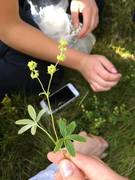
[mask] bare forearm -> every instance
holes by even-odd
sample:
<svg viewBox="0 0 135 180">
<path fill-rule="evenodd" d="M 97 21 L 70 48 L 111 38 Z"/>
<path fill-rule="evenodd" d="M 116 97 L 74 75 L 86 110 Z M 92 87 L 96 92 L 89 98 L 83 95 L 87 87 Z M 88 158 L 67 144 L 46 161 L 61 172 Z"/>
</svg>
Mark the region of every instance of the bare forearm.
<svg viewBox="0 0 135 180">
<path fill-rule="evenodd" d="M 56 62 L 56 57 L 59 52 L 58 47 L 58 43 L 45 35 L 40 31 L 37 29 L 22 21 L 20 21 L 20 22 L 13 26 L 9 28 L 8 32 L 5 31 L 1 37 L 2 37 L 2 41 L 3 41 L 11 47 L 18 50 L 19 51 L 32 56 L 43 60 L 47 60 L 52 62 Z M 85 55 L 73 49 L 69 49 L 69 47 L 66 53 L 66 61 L 62 63 L 65 66 L 75 69 L 79 70 L 80 63 L 82 58 Z"/>
</svg>

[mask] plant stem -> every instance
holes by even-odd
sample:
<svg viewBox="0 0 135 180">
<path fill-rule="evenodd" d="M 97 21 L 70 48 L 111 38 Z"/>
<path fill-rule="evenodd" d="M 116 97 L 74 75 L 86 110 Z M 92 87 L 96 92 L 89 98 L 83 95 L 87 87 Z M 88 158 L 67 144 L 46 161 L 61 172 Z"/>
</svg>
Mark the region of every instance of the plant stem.
<svg viewBox="0 0 135 180">
<path fill-rule="evenodd" d="M 41 81 L 39 78 L 37 78 L 40 84 L 42 89 L 46 96 L 46 94 L 47 94 Z"/>
<path fill-rule="evenodd" d="M 53 76 L 52 74 L 50 77 L 50 79 L 48 84 L 47 93 L 49 97 L 50 93 L 50 91 L 49 93 L 51 84 Z"/>
<path fill-rule="evenodd" d="M 53 76 L 53 73 L 50 77 L 49 83 L 48 86 L 46 95 L 47 99 L 47 101 L 50 113 L 51 117 L 52 124 L 54 133 L 57 141 L 58 141 L 58 137 L 55 125 L 54 118 L 52 112 L 51 106 L 49 98 L 50 92 L 50 88 Z M 56 68 L 58 64 L 58 60 L 55 65 Z"/>
<path fill-rule="evenodd" d="M 58 137 L 55 126 L 54 119 L 53 114 L 52 116 L 52 111 L 49 98 L 50 92 L 49 93 L 51 84 L 53 76 L 54 75 L 51 75 L 48 86 L 47 91 L 48 92 L 46 92 L 42 83 L 39 78 L 37 78 L 45 95 L 46 96 L 49 109 L 51 117 L 52 124 L 54 133 L 57 141 L 58 141 Z M 55 66 L 57 66 L 58 62 L 57 61 Z"/>
<path fill-rule="evenodd" d="M 52 113 L 51 104 L 50 106 L 49 96 L 47 96 L 47 101 L 50 113 L 51 117 L 52 124 L 54 133 L 57 141 L 58 141 L 58 137 L 57 132 L 55 126 L 54 118 Z"/>
<path fill-rule="evenodd" d="M 43 128 L 39 125 L 37 123 L 37 125 L 42 131 L 46 133 L 46 135 L 50 138 L 52 142 L 56 145 L 56 143 L 52 136 Z"/>
</svg>

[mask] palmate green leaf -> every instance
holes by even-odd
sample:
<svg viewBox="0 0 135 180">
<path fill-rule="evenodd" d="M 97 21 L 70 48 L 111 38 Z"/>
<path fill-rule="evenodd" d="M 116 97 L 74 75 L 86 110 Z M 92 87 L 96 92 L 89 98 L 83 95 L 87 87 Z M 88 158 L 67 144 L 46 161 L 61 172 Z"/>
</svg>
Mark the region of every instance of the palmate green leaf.
<svg viewBox="0 0 135 180">
<path fill-rule="evenodd" d="M 39 122 L 44 113 L 46 112 L 45 109 L 44 109 L 40 110 L 40 111 L 37 116 L 36 121 L 37 122 Z"/>
<path fill-rule="evenodd" d="M 66 140 L 65 139 L 64 144 L 67 150 L 71 156 L 75 156 L 75 149 L 72 142 L 70 140 Z"/>
<path fill-rule="evenodd" d="M 35 121 L 36 119 L 36 112 L 33 106 L 32 105 L 28 105 L 28 112 L 31 118 Z"/>
<path fill-rule="evenodd" d="M 73 133 L 76 127 L 76 125 L 75 121 L 73 121 L 68 125 L 67 126 L 67 135 L 69 135 Z"/>
<path fill-rule="evenodd" d="M 38 125 L 33 125 L 35 126 L 32 126 L 31 130 L 31 134 L 34 135 L 36 134 L 37 126 Z"/>
<path fill-rule="evenodd" d="M 71 140 L 82 142 L 86 142 L 86 138 L 82 136 L 75 134 L 73 134 L 66 137 L 67 138 Z"/>
<path fill-rule="evenodd" d="M 22 134 L 23 133 L 32 127 L 32 126 L 34 126 L 29 124 L 24 126 L 18 131 L 18 134 Z"/>
<path fill-rule="evenodd" d="M 60 150 L 64 142 L 64 139 L 62 138 L 58 140 L 54 149 L 54 152 L 56 152 Z"/>
<path fill-rule="evenodd" d="M 59 127 L 61 135 L 64 137 L 67 135 L 66 124 L 66 123 L 65 119 L 60 119 L 58 122 Z"/>
<path fill-rule="evenodd" d="M 15 124 L 20 125 L 30 124 L 34 124 L 35 122 L 30 119 L 20 119 L 22 120 L 17 120 L 15 123 Z"/>
</svg>

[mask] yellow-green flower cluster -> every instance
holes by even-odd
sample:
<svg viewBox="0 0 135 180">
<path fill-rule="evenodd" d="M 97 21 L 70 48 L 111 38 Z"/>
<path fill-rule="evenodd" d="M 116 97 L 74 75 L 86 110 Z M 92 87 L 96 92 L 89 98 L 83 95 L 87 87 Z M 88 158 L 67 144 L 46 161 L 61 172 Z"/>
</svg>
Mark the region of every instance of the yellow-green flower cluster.
<svg viewBox="0 0 135 180">
<path fill-rule="evenodd" d="M 48 74 L 53 75 L 56 71 L 56 66 L 52 64 L 49 66 L 48 67 Z"/>
<path fill-rule="evenodd" d="M 39 77 L 39 72 L 40 71 L 36 70 L 37 66 L 37 63 L 33 61 L 29 61 L 27 65 L 29 68 L 31 72 L 31 78 L 34 79 Z"/>
<path fill-rule="evenodd" d="M 62 39 L 62 40 L 59 41 L 59 45 L 58 48 L 60 51 L 60 52 L 57 56 L 57 61 L 63 62 L 65 59 L 66 58 L 65 53 L 67 49 L 68 42 L 67 41 Z"/>
</svg>

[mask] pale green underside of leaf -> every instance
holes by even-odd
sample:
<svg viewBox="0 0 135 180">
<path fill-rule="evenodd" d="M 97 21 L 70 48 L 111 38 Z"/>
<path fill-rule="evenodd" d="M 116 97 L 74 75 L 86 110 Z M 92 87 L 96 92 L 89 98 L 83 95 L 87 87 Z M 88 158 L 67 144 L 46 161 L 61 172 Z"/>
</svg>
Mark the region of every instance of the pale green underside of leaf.
<svg viewBox="0 0 135 180">
<path fill-rule="evenodd" d="M 32 105 L 28 105 L 28 112 L 31 118 L 35 121 L 36 119 L 36 112 L 33 106 Z"/>
<path fill-rule="evenodd" d="M 26 125 L 22 127 L 18 132 L 18 134 L 22 134 L 23 133 L 32 127 L 32 125 Z"/>
<path fill-rule="evenodd" d="M 34 135 L 36 134 L 37 126 L 38 125 L 34 125 L 31 129 L 31 134 Z"/>
<path fill-rule="evenodd" d="M 30 119 L 20 119 L 22 120 L 17 120 L 15 123 L 15 124 L 20 125 L 30 124 L 34 124 L 35 122 Z"/>
<path fill-rule="evenodd" d="M 42 109 L 38 114 L 36 120 L 36 122 L 39 122 L 41 118 L 45 112 L 45 109 Z"/>
</svg>

